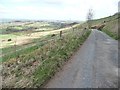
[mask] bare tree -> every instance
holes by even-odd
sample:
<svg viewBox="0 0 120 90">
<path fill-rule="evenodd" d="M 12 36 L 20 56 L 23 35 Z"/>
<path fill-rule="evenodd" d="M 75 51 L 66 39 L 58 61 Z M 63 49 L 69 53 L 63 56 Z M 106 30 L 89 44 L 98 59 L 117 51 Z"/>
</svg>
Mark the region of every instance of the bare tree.
<svg viewBox="0 0 120 90">
<path fill-rule="evenodd" d="M 91 29 L 91 21 L 93 18 L 93 9 L 89 9 L 88 13 L 87 14 L 87 20 L 88 28 Z"/>
</svg>

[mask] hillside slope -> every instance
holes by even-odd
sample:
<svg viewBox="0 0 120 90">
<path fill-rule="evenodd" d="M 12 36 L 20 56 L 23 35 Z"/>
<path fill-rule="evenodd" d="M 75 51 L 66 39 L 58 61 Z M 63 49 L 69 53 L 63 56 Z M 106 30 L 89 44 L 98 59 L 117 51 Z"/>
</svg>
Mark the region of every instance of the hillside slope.
<svg viewBox="0 0 120 90">
<path fill-rule="evenodd" d="M 120 39 L 120 35 L 118 35 L 118 33 L 119 23 L 118 23 L 120 19 L 120 13 L 117 13 L 112 16 L 107 17 L 99 19 L 92 20 L 91 23 L 92 26 L 91 27 L 105 25 L 102 29 L 101 27 L 101 31 L 105 32 L 107 34 L 115 39 Z M 86 28 L 87 26 L 87 22 L 86 22 L 82 24 L 78 27 L 82 28 Z"/>
<path fill-rule="evenodd" d="M 49 35 L 41 39 L 39 38 L 35 40 L 37 41 L 33 43 L 36 44 L 30 47 L 26 48 L 24 48 L 22 49 L 9 54 L 8 56 L 4 55 L 6 56 L 2 57 L 2 87 L 5 88 L 29 88 L 40 87 L 56 73 L 68 60 L 74 53 L 78 48 L 80 48 L 89 35 L 91 31 L 89 30 L 85 30 L 79 29 L 76 25 L 71 27 L 61 29 L 62 33 L 61 37 L 59 34 L 54 32 L 54 35 L 56 36 L 51 36 L 52 34 Z"/>
<path fill-rule="evenodd" d="M 66 64 L 67 65 L 63 66 L 62 70 L 61 70 L 46 84 L 44 88 L 117 88 L 118 86 L 118 56 L 117 58 L 118 51 L 118 47 L 117 49 L 118 44 L 117 40 L 114 40 L 110 37 L 104 33 L 100 31 L 96 30 L 92 30 L 91 34 L 90 35 L 83 45 L 81 47 Z"/>
</svg>

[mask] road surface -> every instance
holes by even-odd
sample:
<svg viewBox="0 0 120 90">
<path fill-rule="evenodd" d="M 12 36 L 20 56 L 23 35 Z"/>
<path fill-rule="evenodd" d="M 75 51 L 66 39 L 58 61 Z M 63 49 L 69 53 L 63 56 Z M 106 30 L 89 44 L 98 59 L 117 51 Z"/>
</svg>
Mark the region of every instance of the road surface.
<svg viewBox="0 0 120 90">
<path fill-rule="evenodd" d="M 110 37 L 104 33 L 100 31 L 96 30 L 92 30 L 91 34 L 83 45 L 77 52 L 74 56 L 72 56 L 71 60 L 69 60 L 67 64 L 63 66 L 63 69 L 58 72 L 44 87 L 45 88 L 117 88 L 118 86 L 118 42 Z"/>
</svg>

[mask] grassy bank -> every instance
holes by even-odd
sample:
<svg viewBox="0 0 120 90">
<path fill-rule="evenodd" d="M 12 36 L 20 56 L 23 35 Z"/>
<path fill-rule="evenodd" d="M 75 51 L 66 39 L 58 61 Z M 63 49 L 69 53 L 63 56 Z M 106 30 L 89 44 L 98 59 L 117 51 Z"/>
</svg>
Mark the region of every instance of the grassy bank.
<svg viewBox="0 0 120 90">
<path fill-rule="evenodd" d="M 120 36 L 118 32 L 119 24 L 118 25 L 118 20 L 120 20 L 120 17 L 119 19 L 118 15 L 113 15 L 115 16 L 108 17 L 109 21 L 105 23 L 105 25 L 102 30 L 104 32 L 114 39 L 117 40 L 119 40 L 120 38 Z M 114 19 L 111 19 L 112 18 Z"/>
<path fill-rule="evenodd" d="M 12 58 L 16 58 L 20 56 L 20 55 L 27 54 L 30 52 L 32 52 L 42 46 L 48 42 L 45 42 L 45 40 L 49 40 L 50 39 L 50 35 L 46 35 L 48 36 L 44 36 L 41 40 L 41 38 L 37 39 L 35 39 L 29 44 L 21 46 L 17 46 L 16 44 L 16 47 L 14 46 L 9 47 L 5 48 L 2 49 L 2 53 L 3 55 L 4 56 L 0 57 L 0 63 L 1 61 L 4 62 L 10 60 Z"/>
<path fill-rule="evenodd" d="M 101 32 L 102 31 L 111 37 L 116 40 L 120 39 L 120 36 L 118 31 L 119 25 L 118 21 L 120 20 L 120 13 L 117 13 L 111 16 L 99 19 L 93 20 L 91 24 L 93 25 L 91 26 L 99 26 L 104 24 L 105 26 L 102 28 Z"/>
<path fill-rule="evenodd" d="M 59 34 L 60 33 L 56 34 L 56 36 L 52 37 L 50 36 L 52 35 L 48 35 L 44 36 L 41 38 L 34 39 L 30 41 L 30 43 L 23 45 L 16 45 L 16 48 L 15 46 L 5 47 L 7 48 L 2 48 L 2 52 L 3 56 L 1 57 L 0 58 L 0 63 L 1 61 L 4 62 L 10 60 L 12 58 L 16 58 L 20 56 L 21 55 L 26 54 L 30 52 L 32 52 L 37 49 L 41 47 L 47 43 L 49 43 L 47 42 L 54 38 L 59 39 L 59 35 L 58 37 Z M 62 32 L 64 33 L 62 34 L 68 33 L 67 30 Z"/>
<path fill-rule="evenodd" d="M 86 39 L 90 33 L 90 31 L 87 31 L 85 35 L 82 36 L 84 37 L 80 37 L 78 36 L 77 38 L 75 34 L 71 36 L 72 35 L 68 36 L 70 35 L 66 36 L 70 38 L 68 38 L 63 40 L 58 40 L 56 44 L 57 44 L 56 48 L 58 49 L 51 49 L 53 50 L 49 52 L 51 53 L 47 56 L 50 58 L 46 58 L 42 65 L 39 67 L 38 68 L 34 74 L 35 80 L 34 78 L 34 83 L 35 87 L 39 87 L 40 86 L 46 81 L 54 75 L 57 70 L 58 69 L 63 66 L 64 62 L 66 62 L 68 59 L 79 46 L 83 44 L 83 43 Z M 63 47 L 60 47 L 61 46 Z"/>
<path fill-rule="evenodd" d="M 31 52 L 27 53 L 22 55 L 22 53 L 19 57 L 15 58 L 12 58 L 8 61 L 3 63 L 3 83 L 3 87 L 13 87 L 17 88 L 24 87 L 41 87 L 49 78 L 53 76 L 58 69 L 63 66 L 63 65 L 68 59 L 75 51 L 76 49 L 80 47 L 89 35 L 91 31 L 88 30 L 84 31 L 84 35 L 83 32 L 83 30 L 79 30 L 79 29 L 77 30 L 71 30 L 67 33 L 62 36 L 62 38 L 58 38 L 60 37 L 58 36 L 54 38 L 50 41 L 48 42 L 44 45 L 39 47 Z"/>
<path fill-rule="evenodd" d="M 116 40 L 119 40 L 120 39 L 120 35 L 118 35 L 118 34 L 105 29 L 102 30 L 102 31 L 111 37 Z"/>
</svg>

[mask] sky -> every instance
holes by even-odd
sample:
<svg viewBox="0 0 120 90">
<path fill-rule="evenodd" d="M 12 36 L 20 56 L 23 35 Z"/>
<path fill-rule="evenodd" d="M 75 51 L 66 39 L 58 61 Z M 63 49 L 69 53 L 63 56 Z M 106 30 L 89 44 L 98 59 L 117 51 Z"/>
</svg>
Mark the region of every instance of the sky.
<svg viewBox="0 0 120 90">
<path fill-rule="evenodd" d="M 17 19 L 27 19 L 44 20 L 77 20 L 82 21 L 86 20 L 86 17 L 89 9 L 93 9 L 94 17 L 94 19 L 96 19 L 112 15 L 117 12 L 118 12 L 118 4 L 119 0 L 0 0 L 0 18 Z"/>
</svg>

